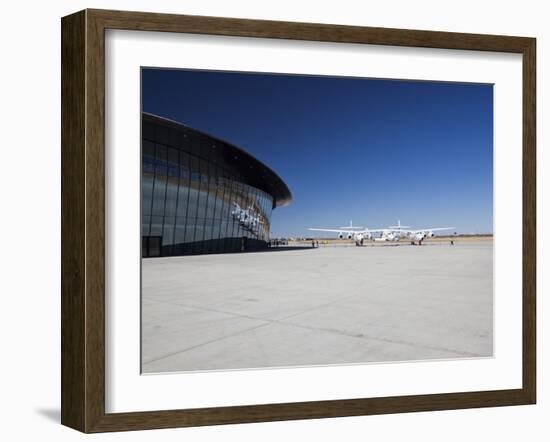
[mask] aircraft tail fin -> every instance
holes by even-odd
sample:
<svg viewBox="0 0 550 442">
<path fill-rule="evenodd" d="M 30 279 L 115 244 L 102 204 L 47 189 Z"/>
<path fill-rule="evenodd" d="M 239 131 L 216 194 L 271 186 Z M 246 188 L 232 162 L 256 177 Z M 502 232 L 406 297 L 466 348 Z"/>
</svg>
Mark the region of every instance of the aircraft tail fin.
<svg viewBox="0 0 550 442">
<path fill-rule="evenodd" d="M 350 224 L 348 226 L 344 226 L 340 227 L 342 229 L 346 229 L 350 230 L 357 229 L 363 229 L 363 227 L 361 226 L 353 226 L 353 224 L 352 220 L 350 220 Z"/>
</svg>

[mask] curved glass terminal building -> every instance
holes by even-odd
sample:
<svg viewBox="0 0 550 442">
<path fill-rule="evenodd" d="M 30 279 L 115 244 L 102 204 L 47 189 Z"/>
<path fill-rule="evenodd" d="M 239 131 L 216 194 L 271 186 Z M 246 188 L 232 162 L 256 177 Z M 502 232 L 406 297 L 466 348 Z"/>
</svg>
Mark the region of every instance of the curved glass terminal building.
<svg viewBox="0 0 550 442">
<path fill-rule="evenodd" d="M 141 184 L 142 250 L 143 257 L 235 252 L 266 248 L 269 242 L 270 222 L 272 210 L 290 203 L 292 196 L 287 186 L 275 172 L 239 147 L 179 123 L 150 114 L 142 113 L 142 180 Z"/>
</svg>

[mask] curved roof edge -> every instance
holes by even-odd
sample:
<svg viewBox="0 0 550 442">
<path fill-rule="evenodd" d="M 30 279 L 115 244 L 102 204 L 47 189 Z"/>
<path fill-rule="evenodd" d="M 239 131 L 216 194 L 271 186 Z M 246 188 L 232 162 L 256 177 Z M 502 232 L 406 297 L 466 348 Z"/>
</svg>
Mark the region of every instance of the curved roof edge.
<svg viewBox="0 0 550 442">
<path fill-rule="evenodd" d="M 142 112 L 142 122 L 144 118 L 152 122 L 161 123 L 177 129 L 182 128 L 198 133 L 209 138 L 215 142 L 219 143 L 227 149 L 225 159 L 234 163 L 233 166 L 241 172 L 248 183 L 271 195 L 274 199 L 273 208 L 287 206 L 292 200 L 292 195 L 289 188 L 279 175 L 266 165 L 245 150 L 223 139 L 187 125 L 161 116 L 145 112 Z"/>
</svg>

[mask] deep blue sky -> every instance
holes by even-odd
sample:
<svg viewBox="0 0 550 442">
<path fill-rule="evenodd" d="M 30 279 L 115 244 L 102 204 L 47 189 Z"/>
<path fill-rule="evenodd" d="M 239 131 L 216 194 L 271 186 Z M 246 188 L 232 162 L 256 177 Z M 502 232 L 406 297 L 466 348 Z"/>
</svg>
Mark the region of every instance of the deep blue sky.
<svg viewBox="0 0 550 442">
<path fill-rule="evenodd" d="M 388 226 L 400 219 L 402 223 L 416 227 L 456 226 L 459 233 L 492 233 L 493 169 L 493 85 L 332 77 L 256 74 L 182 70 L 142 69 L 142 110 L 178 121 L 226 140 L 243 148 L 277 172 L 293 192 L 293 201 L 289 206 L 273 211 L 272 236 L 306 236 L 308 227 L 341 227 L 353 220 L 354 224 L 371 228 Z"/>
</svg>

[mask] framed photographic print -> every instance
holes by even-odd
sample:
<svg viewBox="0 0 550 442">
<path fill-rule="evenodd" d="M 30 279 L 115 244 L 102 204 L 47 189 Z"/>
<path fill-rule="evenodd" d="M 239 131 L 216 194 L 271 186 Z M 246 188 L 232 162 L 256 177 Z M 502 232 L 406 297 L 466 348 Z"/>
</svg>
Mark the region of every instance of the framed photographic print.
<svg viewBox="0 0 550 442">
<path fill-rule="evenodd" d="M 84 433 L 528 404 L 536 399 L 535 301 L 536 273 L 535 42 L 534 38 L 97 10 L 87 10 L 62 18 L 62 423 Z"/>
</svg>

